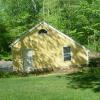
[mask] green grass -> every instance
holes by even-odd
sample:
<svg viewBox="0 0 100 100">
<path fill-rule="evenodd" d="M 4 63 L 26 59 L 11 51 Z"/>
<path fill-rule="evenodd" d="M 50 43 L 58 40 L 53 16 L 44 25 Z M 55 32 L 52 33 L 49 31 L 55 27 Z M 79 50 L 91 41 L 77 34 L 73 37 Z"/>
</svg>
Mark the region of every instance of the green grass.
<svg viewBox="0 0 100 100">
<path fill-rule="evenodd" d="M 41 76 L 36 77 L 38 76 L 21 77 L 3 78 L 0 79 L 0 100 L 100 100 L 100 93 L 93 90 L 93 87 L 86 88 L 82 87 L 79 86 L 79 81 L 81 81 L 80 79 L 78 80 L 79 77 L 81 77 L 81 74 L 75 75 L 76 77 L 77 75 L 77 81 L 73 75 L 59 75 L 45 76 L 47 77 Z M 75 86 L 75 88 L 71 85 L 72 83 L 76 86 L 78 87 L 76 88 Z M 76 80 L 75 82 L 73 81 L 74 79 Z M 82 82 L 81 85 L 83 85 Z"/>
</svg>

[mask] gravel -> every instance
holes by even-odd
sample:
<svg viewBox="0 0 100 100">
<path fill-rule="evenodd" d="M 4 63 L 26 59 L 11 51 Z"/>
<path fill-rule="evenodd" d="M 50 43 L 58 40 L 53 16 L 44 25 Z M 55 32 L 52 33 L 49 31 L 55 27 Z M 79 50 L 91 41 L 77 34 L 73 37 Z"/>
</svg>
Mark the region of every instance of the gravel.
<svg viewBox="0 0 100 100">
<path fill-rule="evenodd" d="M 13 68 L 12 61 L 0 61 L 0 71 L 12 72 L 13 70 Z"/>
</svg>

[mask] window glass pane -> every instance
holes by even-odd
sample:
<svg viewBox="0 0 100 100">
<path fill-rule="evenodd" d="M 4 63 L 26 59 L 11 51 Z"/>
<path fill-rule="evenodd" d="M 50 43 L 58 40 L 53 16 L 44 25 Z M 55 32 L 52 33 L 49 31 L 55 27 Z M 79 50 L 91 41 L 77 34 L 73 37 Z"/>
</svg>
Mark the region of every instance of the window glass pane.
<svg viewBox="0 0 100 100">
<path fill-rule="evenodd" d="M 68 54 L 64 56 L 64 61 L 69 60 L 71 60 L 71 56 L 72 55 Z"/>
<path fill-rule="evenodd" d="M 70 52 L 70 47 L 64 47 L 63 50 L 64 48 L 64 53 L 66 53 Z"/>
</svg>

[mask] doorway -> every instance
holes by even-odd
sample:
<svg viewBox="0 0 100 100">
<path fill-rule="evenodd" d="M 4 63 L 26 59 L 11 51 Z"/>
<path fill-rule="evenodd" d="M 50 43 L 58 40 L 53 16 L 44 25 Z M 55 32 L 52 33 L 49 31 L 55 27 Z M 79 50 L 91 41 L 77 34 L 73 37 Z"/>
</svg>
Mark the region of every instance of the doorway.
<svg viewBox="0 0 100 100">
<path fill-rule="evenodd" d="M 33 49 L 24 49 L 23 52 L 23 67 L 24 71 L 29 72 L 34 70 L 33 61 L 34 63 L 33 58 L 34 53 Z"/>
</svg>

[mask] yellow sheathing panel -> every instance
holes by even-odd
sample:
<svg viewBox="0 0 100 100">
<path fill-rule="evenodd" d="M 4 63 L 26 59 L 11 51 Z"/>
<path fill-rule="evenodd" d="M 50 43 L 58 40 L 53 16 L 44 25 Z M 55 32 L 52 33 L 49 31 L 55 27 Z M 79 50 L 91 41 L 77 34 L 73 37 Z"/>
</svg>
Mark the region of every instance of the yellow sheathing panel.
<svg viewBox="0 0 100 100">
<path fill-rule="evenodd" d="M 13 64 L 16 70 L 18 71 L 23 70 L 23 61 L 21 47 L 21 42 L 19 42 L 15 44 L 12 48 L 12 52 L 13 60 Z"/>
<path fill-rule="evenodd" d="M 63 36 L 56 31 L 49 27 L 45 25 L 41 25 L 35 29 L 31 32 L 26 35 L 22 38 L 21 38 L 19 42 L 15 44 L 12 48 L 13 54 L 13 60 L 14 64 L 17 68 L 21 70 L 22 68 L 23 70 L 23 57 L 21 57 L 25 55 L 22 55 L 23 50 L 28 49 L 32 49 L 34 53 L 33 60 L 33 67 L 38 68 L 51 67 L 55 68 L 56 67 L 68 67 L 74 65 L 78 65 L 87 63 L 88 58 L 86 49 L 70 39 Z M 64 61 L 63 52 L 63 47 L 65 46 L 70 46 L 72 51 L 72 57 L 71 61 Z M 47 30 L 47 34 L 38 34 L 38 31 L 43 28 Z"/>
</svg>

